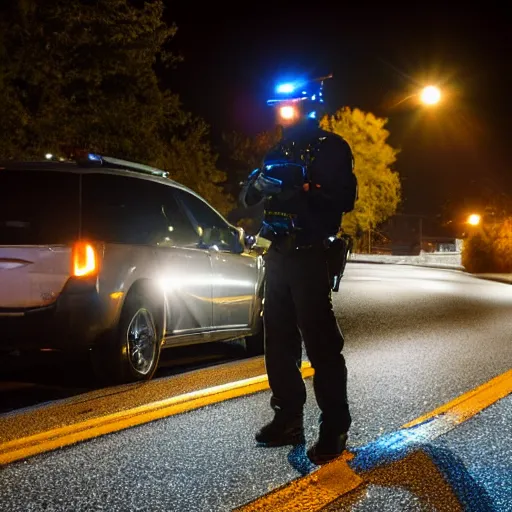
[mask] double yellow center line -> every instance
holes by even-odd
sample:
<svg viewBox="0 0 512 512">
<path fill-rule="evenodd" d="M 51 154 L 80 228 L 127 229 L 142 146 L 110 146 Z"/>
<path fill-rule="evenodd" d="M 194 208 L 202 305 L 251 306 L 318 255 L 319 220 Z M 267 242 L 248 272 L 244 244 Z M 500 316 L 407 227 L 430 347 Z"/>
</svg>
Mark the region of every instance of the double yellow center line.
<svg viewBox="0 0 512 512">
<path fill-rule="evenodd" d="M 32 456 L 67 446 L 103 435 L 129 428 L 231 399 L 270 389 L 267 375 L 258 376 L 190 392 L 147 404 L 77 422 L 70 425 L 55 428 L 9 441 L 0 444 L 0 465 L 6 464 Z M 314 372 L 309 362 L 303 362 L 302 367 L 302 374 L 304 378 L 311 377 Z"/>
<path fill-rule="evenodd" d="M 8 441 L 0 444 L 0 464 L 6 464 L 93 438 L 231 399 L 270 389 L 266 374 L 253 377 L 182 394 L 165 399 L 92 418 Z M 288 484 L 237 509 L 241 512 L 271 511 L 318 511 L 341 496 L 355 489 L 365 482 L 365 475 L 356 473 L 347 463 L 354 455 L 346 452 L 344 456 L 324 466 L 305 477 L 297 479 Z M 449 431 L 512 392 L 512 369 L 425 415 L 404 425 L 400 431 L 407 436 L 409 431 L 420 438 L 422 442 L 427 442 Z M 305 362 L 302 367 L 303 378 L 311 377 L 314 372 L 309 363 Z"/>
</svg>

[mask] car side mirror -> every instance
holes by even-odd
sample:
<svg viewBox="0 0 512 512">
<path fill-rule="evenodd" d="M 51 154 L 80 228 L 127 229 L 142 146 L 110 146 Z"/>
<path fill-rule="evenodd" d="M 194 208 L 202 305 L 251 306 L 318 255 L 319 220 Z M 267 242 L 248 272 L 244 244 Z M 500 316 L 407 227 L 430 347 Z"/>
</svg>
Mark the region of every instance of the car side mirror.
<svg viewBox="0 0 512 512">
<path fill-rule="evenodd" d="M 256 237 L 253 235 L 245 234 L 245 245 L 249 250 L 253 250 L 253 249 L 256 244 Z"/>
<path fill-rule="evenodd" d="M 240 227 L 236 227 L 238 228 L 235 228 L 236 238 L 236 248 L 235 252 L 240 253 L 244 252 L 244 251 L 246 247 L 246 235 L 244 229 Z"/>
<path fill-rule="evenodd" d="M 256 237 L 252 235 L 246 233 L 242 227 L 237 227 L 237 230 L 239 234 L 239 241 L 246 249 L 251 250 L 254 246 L 256 242 Z"/>
<path fill-rule="evenodd" d="M 198 245 L 200 248 L 205 249 L 209 248 L 209 243 L 211 239 L 212 232 L 211 228 L 207 228 L 205 227 L 199 226 L 198 231 L 199 238 Z"/>
</svg>

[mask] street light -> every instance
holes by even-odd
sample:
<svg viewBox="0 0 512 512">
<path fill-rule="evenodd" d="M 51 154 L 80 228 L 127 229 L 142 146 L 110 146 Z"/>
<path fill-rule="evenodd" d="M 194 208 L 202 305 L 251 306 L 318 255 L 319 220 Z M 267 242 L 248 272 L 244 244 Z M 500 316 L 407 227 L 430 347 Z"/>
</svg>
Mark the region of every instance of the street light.
<svg viewBox="0 0 512 512">
<path fill-rule="evenodd" d="M 404 103 L 409 100 L 414 99 L 420 103 L 424 105 L 433 106 L 439 103 L 441 99 L 441 92 L 439 88 L 435 86 L 429 85 L 420 90 L 403 98 L 391 106 L 390 108 L 394 108 Z"/>
<path fill-rule="evenodd" d="M 476 226 L 480 224 L 481 220 L 481 216 L 477 214 L 472 214 L 468 216 L 467 223 L 473 226 Z"/>
<path fill-rule="evenodd" d="M 431 85 L 426 87 L 421 91 L 420 98 L 422 102 L 427 105 L 434 105 L 440 102 L 441 96 L 441 92 L 439 88 Z"/>
</svg>

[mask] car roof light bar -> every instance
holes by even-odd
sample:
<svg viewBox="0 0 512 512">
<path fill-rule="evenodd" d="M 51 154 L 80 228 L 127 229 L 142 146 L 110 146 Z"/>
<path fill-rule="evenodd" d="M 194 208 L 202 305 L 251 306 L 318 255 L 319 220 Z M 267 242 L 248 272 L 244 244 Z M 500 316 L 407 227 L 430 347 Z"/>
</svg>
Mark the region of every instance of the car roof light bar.
<svg viewBox="0 0 512 512">
<path fill-rule="evenodd" d="M 169 176 L 169 173 L 163 170 L 143 164 L 92 153 L 88 153 L 86 160 L 82 159 L 79 163 L 84 166 L 103 166 L 109 168 L 124 169 L 143 173 L 166 178 Z"/>
</svg>

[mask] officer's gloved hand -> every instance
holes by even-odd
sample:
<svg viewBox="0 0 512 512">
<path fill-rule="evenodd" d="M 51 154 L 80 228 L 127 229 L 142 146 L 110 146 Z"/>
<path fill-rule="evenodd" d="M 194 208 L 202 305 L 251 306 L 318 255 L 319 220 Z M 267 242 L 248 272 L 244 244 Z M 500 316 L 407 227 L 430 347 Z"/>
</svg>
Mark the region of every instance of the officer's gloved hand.
<svg viewBox="0 0 512 512">
<path fill-rule="evenodd" d="M 261 172 L 256 179 L 253 185 L 255 189 L 259 191 L 263 196 L 270 196 L 278 194 L 282 191 L 282 181 L 278 179 L 266 176 Z"/>
<path fill-rule="evenodd" d="M 272 225 L 264 221 L 263 222 L 259 232 L 259 236 L 266 239 L 271 241 L 275 240 L 275 239 L 277 235 L 276 231 Z"/>
</svg>

